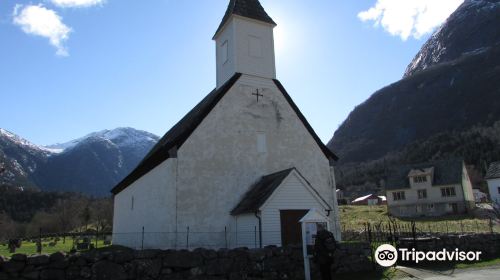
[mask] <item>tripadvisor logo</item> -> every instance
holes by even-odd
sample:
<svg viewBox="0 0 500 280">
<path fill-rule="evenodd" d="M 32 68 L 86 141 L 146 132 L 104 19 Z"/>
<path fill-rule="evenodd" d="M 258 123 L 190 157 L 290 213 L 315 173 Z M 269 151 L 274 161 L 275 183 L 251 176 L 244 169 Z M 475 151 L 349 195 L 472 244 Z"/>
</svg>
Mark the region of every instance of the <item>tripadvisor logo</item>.
<svg viewBox="0 0 500 280">
<path fill-rule="evenodd" d="M 427 251 L 429 252 L 418 251 L 414 249 L 400 248 L 399 251 L 393 246 L 389 244 L 382 244 L 375 250 L 375 259 L 378 264 L 385 267 L 393 266 L 397 261 L 398 259 L 402 261 L 408 261 L 418 263 L 421 261 L 479 261 L 480 259 L 481 251 L 471 251 L 467 252 L 457 249 L 450 251 L 443 249 L 439 251 Z"/>
<path fill-rule="evenodd" d="M 398 258 L 398 253 L 395 247 L 389 244 L 382 244 L 376 249 L 375 254 L 375 259 L 378 264 L 385 267 L 389 267 L 394 265 L 397 262 Z"/>
</svg>

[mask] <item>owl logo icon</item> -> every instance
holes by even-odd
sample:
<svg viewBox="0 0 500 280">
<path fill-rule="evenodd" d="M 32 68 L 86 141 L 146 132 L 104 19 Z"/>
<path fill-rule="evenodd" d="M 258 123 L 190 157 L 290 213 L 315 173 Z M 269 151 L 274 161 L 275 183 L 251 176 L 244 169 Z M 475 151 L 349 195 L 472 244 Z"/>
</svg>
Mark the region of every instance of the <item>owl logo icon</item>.
<svg viewBox="0 0 500 280">
<path fill-rule="evenodd" d="M 398 257 L 398 255 L 397 251 L 395 247 L 389 244 L 382 244 L 376 249 L 375 254 L 375 259 L 378 264 L 385 267 L 389 267 L 394 265 L 397 261 Z"/>
</svg>

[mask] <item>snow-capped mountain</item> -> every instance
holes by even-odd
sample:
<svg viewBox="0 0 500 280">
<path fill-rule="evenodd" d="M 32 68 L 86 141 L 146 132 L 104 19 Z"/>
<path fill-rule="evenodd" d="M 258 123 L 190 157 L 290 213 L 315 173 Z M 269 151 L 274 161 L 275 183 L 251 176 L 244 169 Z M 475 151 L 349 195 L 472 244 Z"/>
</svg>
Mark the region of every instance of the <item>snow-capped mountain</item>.
<svg viewBox="0 0 500 280">
<path fill-rule="evenodd" d="M 44 148 L 50 151 L 66 151 L 91 138 L 99 138 L 111 141 L 113 143 L 121 147 L 128 146 L 150 146 L 152 142 L 154 145 L 158 140 L 158 136 L 155 135 L 148 132 L 134 129 L 132 128 L 126 127 L 124 128 L 118 128 L 111 130 L 103 130 L 98 132 L 94 132 L 80 138 L 72 140 L 68 142 L 55 144 L 46 146 Z"/>
<path fill-rule="evenodd" d="M 80 192 L 98 196 L 104 196 L 109 194 L 109 190 L 133 169 L 146 154 L 158 141 L 159 137 L 151 133 L 130 128 L 119 128 L 111 130 L 107 130 L 91 133 L 83 137 L 65 143 L 52 145 L 44 147 L 38 146 L 4 129 L 0 129 L 0 163 L 6 170 L 0 174 L 0 184 L 28 187 L 36 187 L 43 190 Z"/>
<path fill-rule="evenodd" d="M 5 170 L 0 175 L 0 184 L 10 184 L 27 187 L 35 187 L 36 185 L 32 182 L 31 178 L 40 165 L 44 164 L 51 152 L 30 142 L 27 140 L 9 131 L 0 128 L 0 167 Z"/>
<path fill-rule="evenodd" d="M 25 139 L 7 130 L 0 128 L 0 137 L 11 142 L 13 144 L 20 147 L 23 147 L 34 152 L 48 153 L 52 153 L 54 152 L 52 149 L 41 146 L 36 145 Z"/>
</svg>

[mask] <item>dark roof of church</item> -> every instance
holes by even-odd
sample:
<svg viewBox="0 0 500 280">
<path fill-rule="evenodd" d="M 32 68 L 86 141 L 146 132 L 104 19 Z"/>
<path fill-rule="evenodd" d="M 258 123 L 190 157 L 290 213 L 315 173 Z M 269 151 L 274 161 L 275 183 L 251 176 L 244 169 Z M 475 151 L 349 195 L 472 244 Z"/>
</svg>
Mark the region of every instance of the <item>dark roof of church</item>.
<svg viewBox="0 0 500 280">
<path fill-rule="evenodd" d="M 176 151 L 185 141 L 224 95 L 233 85 L 237 81 L 242 74 L 237 73 L 219 88 L 212 91 L 163 136 L 133 171 L 111 190 L 112 194 L 117 194 L 141 177 L 147 173 L 167 159 L 172 157 L 176 157 Z"/>
<path fill-rule="evenodd" d="M 293 101 L 283 86 L 278 80 L 275 79 L 273 80 L 275 84 L 282 93 L 303 124 L 315 141 L 325 155 L 329 160 L 331 160 L 335 161 L 339 159 L 321 140 L 314 130 L 308 122 L 304 115 L 302 114 L 300 110 Z"/>
<path fill-rule="evenodd" d="M 432 184 L 436 186 L 444 185 L 457 184 L 461 183 L 462 179 L 463 165 L 463 159 L 449 159 L 447 160 L 443 160 L 423 163 L 403 165 L 390 168 L 386 185 L 386 190 L 403 189 L 410 188 L 408 174 L 413 169 L 422 169 L 432 167 L 434 167 L 434 175 Z"/>
<path fill-rule="evenodd" d="M 138 179 L 169 158 L 176 157 L 177 151 L 191 134 L 211 111 L 219 101 L 229 90 L 240 77 L 241 73 L 237 73 L 219 88 L 215 89 L 211 92 L 164 135 L 152 149 L 131 173 L 126 177 L 111 190 L 112 194 L 117 194 L 123 190 Z M 273 80 L 312 137 L 328 159 L 331 161 L 338 160 L 338 157 L 322 142 L 293 101 L 284 88 L 278 80 Z"/>
<path fill-rule="evenodd" d="M 258 181 L 250 187 L 250 188 L 245 194 L 236 207 L 231 211 L 231 215 L 237 215 L 247 213 L 255 213 L 263 205 L 276 189 L 280 186 L 283 181 L 291 172 L 295 170 L 299 176 L 301 176 L 308 185 L 327 206 L 328 204 L 321 196 L 309 183 L 300 173 L 296 168 L 290 168 L 268 175 L 264 176 Z"/>
<path fill-rule="evenodd" d="M 276 189 L 283 181 L 295 168 L 291 168 L 285 170 L 274 173 L 263 177 L 253 185 L 250 188 L 243 197 L 235 208 L 231 212 L 232 215 L 237 215 L 245 213 L 252 213 L 258 210 L 271 195 Z"/>
<path fill-rule="evenodd" d="M 229 4 L 225 14 L 215 34 L 216 36 L 233 14 L 257 20 L 271 24 L 276 25 L 276 24 L 272 19 L 266 12 L 258 0 L 231 0 Z"/>
<path fill-rule="evenodd" d="M 486 174 L 485 179 L 491 179 L 500 178 L 500 160 L 499 162 L 495 162 L 491 163 Z"/>
</svg>

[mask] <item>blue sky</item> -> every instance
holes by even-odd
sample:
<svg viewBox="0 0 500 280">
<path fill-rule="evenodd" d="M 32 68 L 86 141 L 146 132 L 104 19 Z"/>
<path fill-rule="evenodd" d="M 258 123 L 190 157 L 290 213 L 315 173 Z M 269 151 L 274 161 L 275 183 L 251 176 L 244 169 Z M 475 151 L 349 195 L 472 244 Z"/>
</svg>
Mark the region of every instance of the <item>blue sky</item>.
<svg viewBox="0 0 500 280">
<path fill-rule="evenodd" d="M 0 127 L 13 132 L 37 144 L 44 145 L 67 141 L 94 131 L 126 126 L 149 131 L 161 136 L 210 91 L 215 87 L 215 46 L 211 39 L 226 9 L 229 0 L 147 0 L 50 0 L 30 1 L 0 0 Z M 400 79 L 406 67 L 437 24 L 443 21 L 461 0 L 442 0 L 449 5 L 432 5 L 426 0 L 407 0 L 409 4 L 403 8 L 393 0 L 260 0 L 268 13 L 279 25 L 275 30 L 278 77 L 323 141 L 327 142 L 352 110 L 377 90 Z M 36 6 L 57 16 L 61 23 L 54 28 L 44 29 L 48 26 L 38 18 L 22 17 L 25 8 Z M 405 13 L 410 5 L 414 5 L 418 11 Z"/>
</svg>

